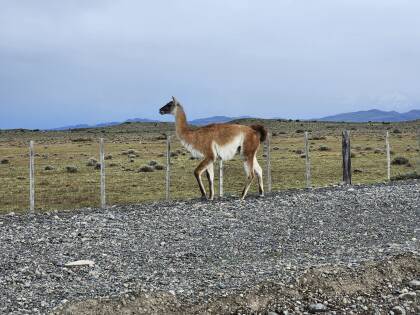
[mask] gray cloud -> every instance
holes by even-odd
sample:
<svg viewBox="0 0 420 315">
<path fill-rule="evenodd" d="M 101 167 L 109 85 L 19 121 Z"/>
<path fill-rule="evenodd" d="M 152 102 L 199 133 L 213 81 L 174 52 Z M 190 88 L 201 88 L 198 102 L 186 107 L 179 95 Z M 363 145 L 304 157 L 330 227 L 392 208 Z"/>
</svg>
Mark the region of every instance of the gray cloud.
<svg viewBox="0 0 420 315">
<path fill-rule="evenodd" d="M 137 117 L 157 118 L 157 108 L 174 94 L 183 102 L 191 118 L 220 114 L 309 118 L 339 112 L 378 107 L 403 111 L 420 106 L 420 58 L 420 2 L 404 0 L 346 0 L 342 1 L 270 0 L 262 2 L 238 0 L 226 1 L 78 1 L 1 1 L 0 22 L 0 128 L 23 127 L 51 127 L 76 123 L 88 123 Z"/>
</svg>

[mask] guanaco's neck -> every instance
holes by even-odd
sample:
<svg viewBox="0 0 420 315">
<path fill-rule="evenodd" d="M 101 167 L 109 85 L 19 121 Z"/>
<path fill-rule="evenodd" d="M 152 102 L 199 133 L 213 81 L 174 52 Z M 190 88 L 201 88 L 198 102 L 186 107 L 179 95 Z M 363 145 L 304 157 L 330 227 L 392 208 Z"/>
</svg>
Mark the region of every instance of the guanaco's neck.
<svg viewBox="0 0 420 315">
<path fill-rule="evenodd" d="M 186 138 L 189 129 L 185 112 L 182 106 L 178 104 L 177 109 L 175 114 L 176 126 L 176 132 L 179 138 L 183 139 Z"/>
</svg>

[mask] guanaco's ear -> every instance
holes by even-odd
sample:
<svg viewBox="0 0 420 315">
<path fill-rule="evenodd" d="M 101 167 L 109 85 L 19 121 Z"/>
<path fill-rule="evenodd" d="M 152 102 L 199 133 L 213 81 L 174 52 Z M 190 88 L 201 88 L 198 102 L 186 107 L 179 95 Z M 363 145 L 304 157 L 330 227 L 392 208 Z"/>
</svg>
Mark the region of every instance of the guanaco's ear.
<svg viewBox="0 0 420 315">
<path fill-rule="evenodd" d="M 172 96 L 173 101 L 175 105 L 178 103 L 178 102 L 174 96 Z"/>
</svg>

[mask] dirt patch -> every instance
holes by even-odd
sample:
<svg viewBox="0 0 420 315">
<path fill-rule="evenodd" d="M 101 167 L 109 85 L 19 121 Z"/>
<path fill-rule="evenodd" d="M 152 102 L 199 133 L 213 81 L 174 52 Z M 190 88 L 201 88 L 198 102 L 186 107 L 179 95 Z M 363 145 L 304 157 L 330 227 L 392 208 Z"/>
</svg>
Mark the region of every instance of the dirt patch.
<svg viewBox="0 0 420 315">
<path fill-rule="evenodd" d="M 54 313 L 61 314 L 170 314 L 184 313 L 193 314 L 210 314 L 265 313 L 269 311 L 284 314 L 288 312 L 302 313 L 310 310 L 310 306 L 317 303 L 324 304 L 326 313 L 374 313 L 381 314 L 387 312 L 396 306 L 404 308 L 409 314 L 418 312 L 418 295 L 409 288 L 408 283 L 420 275 L 420 256 L 413 254 L 403 254 L 379 262 L 371 261 L 362 264 L 355 268 L 327 266 L 305 269 L 296 282 L 292 283 L 263 283 L 250 290 L 235 293 L 225 297 L 215 297 L 206 303 L 186 301 L 181 297 L 168 293 L 141 294 L 130 293 L 118 298 L 106 299 L 93 299 L 66 305 Z M 411 299 L 405 299 L 403 295 L 410 292 Z"/>
</svg>

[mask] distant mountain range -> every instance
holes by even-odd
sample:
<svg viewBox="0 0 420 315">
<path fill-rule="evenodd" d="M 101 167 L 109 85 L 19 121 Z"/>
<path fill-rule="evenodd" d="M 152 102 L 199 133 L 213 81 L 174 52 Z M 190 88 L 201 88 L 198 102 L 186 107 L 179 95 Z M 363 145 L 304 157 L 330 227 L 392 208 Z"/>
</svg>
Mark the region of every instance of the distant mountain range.
<svg viewBox="0 0 420 315">
<path fill-rule="evenodd" d="M 156 120 L 145 119 L 139 118 L 132 118 L 134 119 L 129 119 L 123 122 L 106 122 L 93 125 L 84 124 L 80 124 L 72 125 L 61 127 L 49 129 L 50 130 L 60 131 L 61 130 L 79 129 L 88 128 L 96 128 L 107 127 L 129 122 L 129 123 L 138 122 L 159 122 Z"/>
<path fill-rule="evenodd" d="M 420 110 L 412 110 L 405 113 L 401 113 L 394 111 L 383 111 L 375 109 L 372 110 L 344 113 L 310 120 L 323 121 L 346 122 L 395 122 L 408 121 L 420 119 Z M 82 124 L 73 125 L 51 129 L 49 130 L 63 130 L 87 128 L 95 128 L 112 126 L 121 124 L 122 123 L 131 123 L 140 122 L 155 123 L 161 121 L 141 118 L 135 118 L 133 119 L 129 119 L 123 122 L 105 122 L 94 125 Z M 188 122 L 198 126 L 214 123 L 225 123 L 233 120 L 251 118 L 251 116 L 229 117 L 227 116 L 214 116 L 210 117 L 197 119 Z"/>
<path fill-rule="evenodd" d="M 54 130 L 56 131 L 73 129 L 94 128 L 106 127 L 111 126 L 118 125 L 124 123 L 134 123 L 138 122 L 149 123 L 161 122 L 157 120 L 144 119 L 140 118 L 135 118 L 133 119 L 129 119 L 123 122 L 106 122 L 93 125 L 83 124 L 72 125 L 61 127 L 50 129 L 48 130 Z M 197 126 L 210 124 L 215 123 L 225 123 L 233 120 L 240 119 L 251 118 L 251 116 L 230 117 L 226 116 L 211 116 L 213 117 L 202 118 L 189 121 L 189 123 Z"/>
<path fill-rule="evenodd" d="M 412 110 L 408 112 L 404 113 L 400 113 L 395 111 L 383 111 L 376 109 L 365 111 L 361 111 L 345 113 L 340 114 L 321 118 L 314 120 L 323 121 L 348 122 L 370 122 L 368 121 L 377 122 L 393 122 L 410 121 L 420 119 L 420 110 Z"/>
</svg>

